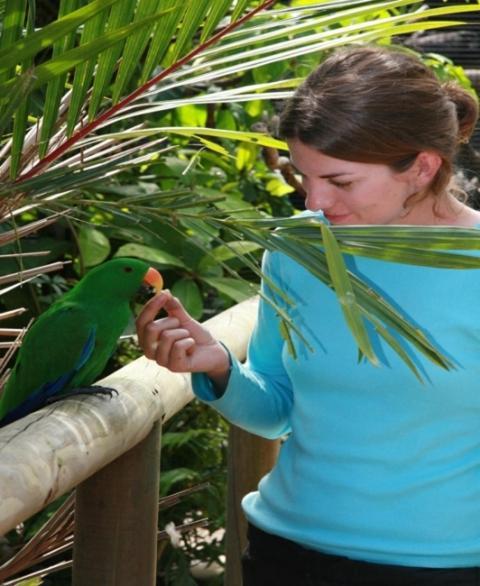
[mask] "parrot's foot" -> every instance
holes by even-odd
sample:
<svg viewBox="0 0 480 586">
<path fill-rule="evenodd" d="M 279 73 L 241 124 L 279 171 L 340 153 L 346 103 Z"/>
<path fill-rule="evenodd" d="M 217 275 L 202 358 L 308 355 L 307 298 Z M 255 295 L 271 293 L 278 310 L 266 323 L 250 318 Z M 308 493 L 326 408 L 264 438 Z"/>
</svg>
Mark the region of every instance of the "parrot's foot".
<svg viewBox="0 0 480 586">
<path fill-rule="evenodd" d="M 67 398 L 80 395 L 106 395 L 110 398 L 119 394 L 117 390 L 112 388 L 95 385 L 85 387 L 79 387 L 72 389 L 66 393 L 52 397 L 47 400 L 47 404 L 51 404 L 61 400 Z"/>
</svg>

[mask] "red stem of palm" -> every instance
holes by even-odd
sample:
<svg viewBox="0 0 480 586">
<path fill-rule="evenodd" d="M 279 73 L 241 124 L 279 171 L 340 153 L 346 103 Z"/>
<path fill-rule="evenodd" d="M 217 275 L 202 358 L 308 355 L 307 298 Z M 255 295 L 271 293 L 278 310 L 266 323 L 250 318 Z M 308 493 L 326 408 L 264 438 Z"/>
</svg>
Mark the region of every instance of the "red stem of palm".
<svg viewBox="0 0 480 586">
<path fill-rule="evenodd" d="M 266 0 L 257 7 L 246 14 L 241 18 L 236 21 L 231 23 L 222 29 L 208 40 L 195 48 L 182 58 L 152 78 L 147 82 L 135 90 L 116 104 L 102 113 L 93 121 L 87 124 L 36 164 L 28 171 L 20 175 L 15 182 L 17 184 L 27 180 L 37 175 L 49 165 L 60 157 L 71 147 L 84 137 L 90 133 L 103 123 L 136 99 L 153 86 L 173 72 L 191 60 L 207 48 L 214 44 L 222 38 L 228 33 L 247 21 L 260 11 L 264 10 L 274 3 L 275 0 Z"/>
</svg>

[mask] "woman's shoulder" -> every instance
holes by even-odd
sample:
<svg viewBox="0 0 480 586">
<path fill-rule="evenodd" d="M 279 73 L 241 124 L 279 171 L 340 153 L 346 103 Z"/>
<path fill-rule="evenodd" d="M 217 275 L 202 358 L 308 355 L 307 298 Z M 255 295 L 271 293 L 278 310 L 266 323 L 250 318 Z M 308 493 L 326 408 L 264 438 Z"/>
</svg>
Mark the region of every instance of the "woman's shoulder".
<svg viewBox="0 0 480 586">
<path fill-rule="evenodd" d="M 468 207 L 465 218 L 465 223 L 461 227 L 467 227 L 480 228 L 480 210 L 478 210 Z"/>
<path fill-rule="evenodd" d="M 452 226 L 460 228 L 480 228 L 480 210 L 475 209 L 464 203 L 459 201 L 455 202 L 458 207 L 453 213 L 445 215 L 438 224 L 448 226 Z"/>
</svg>

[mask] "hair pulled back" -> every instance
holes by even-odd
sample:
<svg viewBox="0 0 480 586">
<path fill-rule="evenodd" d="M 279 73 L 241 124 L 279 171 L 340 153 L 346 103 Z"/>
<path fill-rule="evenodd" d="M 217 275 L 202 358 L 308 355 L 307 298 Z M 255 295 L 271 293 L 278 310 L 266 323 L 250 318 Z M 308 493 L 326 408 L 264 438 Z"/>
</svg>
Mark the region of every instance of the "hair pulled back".
<svg viewBox="0 0 480 586">
<path fill-rule="evenodd" d="M 459 144 L 468 141 L 474 129 L 478 116 L 478 105 L 473 96 L 454 82 L 442 84 L 428 67 L 413 55 L 399 50 L 363 46 L 344 49 L 333 53 L 310 74 L 287 103 L 281 115 L 280 132 L 285 139 L 297 139 L 329 156 L 350 161 L 385 164 L 398 171 L 406 170 L 420 151 L 434 151 L 442 157 L 442 165 L 429 188 L 436 194 L 444 193 L 452 175 L 454 158 Z"/>
</svg>

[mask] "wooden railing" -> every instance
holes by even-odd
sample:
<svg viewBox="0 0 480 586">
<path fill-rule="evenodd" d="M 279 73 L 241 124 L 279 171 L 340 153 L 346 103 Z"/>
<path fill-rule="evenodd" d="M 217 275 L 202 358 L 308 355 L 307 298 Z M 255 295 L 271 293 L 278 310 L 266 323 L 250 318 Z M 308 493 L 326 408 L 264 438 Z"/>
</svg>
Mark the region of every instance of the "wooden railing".
<svg viewBox="0 0 480 586">
<path fill-rule="evenodd" d="M 155 582 L 157 553 L 157 530 L 161 425 L 193 399 L 189 375 L 173 373 L 142 357 L 103 380 L 99 384 L 117 389 L 119 394 L 111 398 L 100 396 L 77 396 L 55 403 L 0 430 L 0 536 L 4 534 L 60 496 L 76 487 L 73 586 L 153 586 Z M 244 523 L 239 512 L 239 500 L 245 492 L 254 488 L 259 477 L 272 466 L 277 445 L 233 428 L 230 433 L 229 494 L 227 517 L 227 566 L 225 583 L 229 586 L 240 586 L 239 555 L 244 543 Z M 244 358 L 248 340 L 255 322 L 257 301 L 253 299 L 239 304 L 205 323 L 213 335 L 225 343 L 240 360 Z M 251 465 L 252 448 L 256 456 Z"/>
</svg>

